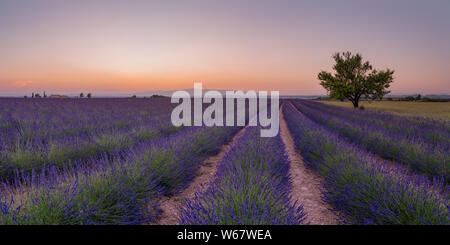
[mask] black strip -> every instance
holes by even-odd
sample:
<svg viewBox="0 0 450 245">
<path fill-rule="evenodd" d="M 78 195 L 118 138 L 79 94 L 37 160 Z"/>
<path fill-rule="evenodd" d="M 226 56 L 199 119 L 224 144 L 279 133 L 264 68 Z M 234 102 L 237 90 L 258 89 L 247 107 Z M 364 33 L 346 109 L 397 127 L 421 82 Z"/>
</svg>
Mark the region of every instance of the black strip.
<svg viewBox="0 0 450 245">
<path fill-rule="evenodd" d="M 47 241 L 52 241 L 62 244 L 78 241 L 85 243 L 87 238 L 90 242 L 99 241 L 103 242 L 107 240 L 130 244 L 140 241 L 139 244 L 164 244 L 164 242 L 194 242 L 198 244 L 204 244 L 206 240 L 205 233 L 194 233 L 197 232 L 211 232 L 208 243 L 225 242 L 229 243 L 242 242 L 272 243 L 282 241 L 295 241 L 307 244 L 308 240 L 332 242 L 333 245 L 339 240 L 351 242 L 359 241 L 359 244 L 368 244 L 368 242 L 392 242 L 394 237 L 403 242 L 407 240 L 438 238 L 441 234 L 443 238 L 450 233 L 450 226 L 357 226 L 353 225 L 343 226 L 308 226 L 303 226 L 0 226 L 0 237 L 10 236 L 17 240 L 28 239 L 32 241 L 38 238 L 43 238 Z M 228 230 L 228 237 L 222 237 L 222 233 Z M 197 239 L 188 239 L 195 235 Z M 249 233 L 251 238 L 248 238 Z"/>
</svg>

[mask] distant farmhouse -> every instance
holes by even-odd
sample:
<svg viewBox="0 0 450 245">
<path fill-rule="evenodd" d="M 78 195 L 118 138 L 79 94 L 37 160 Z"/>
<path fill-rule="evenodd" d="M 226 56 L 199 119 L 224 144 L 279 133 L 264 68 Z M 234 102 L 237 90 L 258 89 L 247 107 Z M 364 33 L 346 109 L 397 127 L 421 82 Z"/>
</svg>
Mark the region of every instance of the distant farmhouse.
<svg viewBox="0 0 450 245">
<path fill-rule="evenodd" d="M 49 99 L 50 98 L 54 98 L 59 99 L 70 98 L 68 96 L 64 95 L 50 95 Z"/>
</svg>

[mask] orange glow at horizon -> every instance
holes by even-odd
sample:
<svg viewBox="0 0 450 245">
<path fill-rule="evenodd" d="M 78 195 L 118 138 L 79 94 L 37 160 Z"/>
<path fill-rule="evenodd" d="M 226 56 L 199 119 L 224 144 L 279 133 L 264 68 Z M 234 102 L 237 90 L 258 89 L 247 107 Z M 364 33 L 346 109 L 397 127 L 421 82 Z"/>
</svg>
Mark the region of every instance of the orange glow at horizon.
<svg viewBox="0 0 450 245">
<path fill-rule="evenodd" d="M 352 7 L 359 11 L 349 11 L 347 4 L 333 1 L 322 3 L 295 1 L 258 1 L 244 0 L 237 4 L 231 4 L 226 1 L 177 1 L 177 3 L 146 1 L 141 2 L 125 1 L 66 2 L 37 0 L 26 4 L 5 0 L 0 3 L 0 94 L 26 95 L 32 92 L 63 93 L 91 92 L 96 93 L 135 93 L 159 90 L 191 89 L 194 82 L 202 82 L 204 89 L 242 90 L 276 90 L 283 94 L 314 95 L 326 94 L 317 79 L 317 74 L 322 70 L 332 71 L 332 53 L 343 51 L 359 52 L 377 69 L 395 69 L 394 80 L 391 88 L 392 94 L 433 93 L 450 93 L 450 74 L 447 67 L 450 62 L 450 25 L 450 16 L 447 8 L 436 4 L 414 1 L 389 3 L 390 9 L 381 8 L 382 4 L 375 2 L 371 3 L 351 2 Z"/>
</svg>

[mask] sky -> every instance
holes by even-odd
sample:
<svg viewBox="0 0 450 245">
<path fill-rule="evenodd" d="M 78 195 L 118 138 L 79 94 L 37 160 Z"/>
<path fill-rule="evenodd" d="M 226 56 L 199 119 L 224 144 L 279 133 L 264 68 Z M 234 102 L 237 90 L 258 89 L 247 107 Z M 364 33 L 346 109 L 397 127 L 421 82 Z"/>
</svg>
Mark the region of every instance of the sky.
<svg viewBox="0 0 450 245">
<path fill-rule="evenodd" d="M 318 95 L 327 92 L 318 84 L 317 75 L 321 70 L 331 71 L 333 53 L 347 51 L 358 52 L 378 69 L 395 69 L 394 81 L 391 87 L 392 94 L 450 94 L 450 1 L 444 0 L 417 1 L 413 0 L 333 1 L 246 0 L 146 1 L 81 0 L 77 1 L 23 0 L 0 0 L 0 95 L 21 95 L 44 91 L 48 94 L 86 92 L 111 94 L 192 88 L 194 82 L 202 82 L 204 88 L 234 90 L 276 90 L 283 94 Z"/>
</svg>

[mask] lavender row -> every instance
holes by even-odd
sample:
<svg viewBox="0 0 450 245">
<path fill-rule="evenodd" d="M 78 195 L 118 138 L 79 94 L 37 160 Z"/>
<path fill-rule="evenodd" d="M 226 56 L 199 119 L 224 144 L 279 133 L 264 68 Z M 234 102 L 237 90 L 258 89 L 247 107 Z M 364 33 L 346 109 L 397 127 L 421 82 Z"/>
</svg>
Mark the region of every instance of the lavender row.
<svg viewBox="0 0 450 245">
<path fill-rule="evenodd" d="M 53 166 L 72 165 L 106 154 L 111 155 L 124 152 L 141 142 L 172 134 L 183 128 L 175 128 L 170 122 L 171 109 L 175 106 L 167 99 L 161 98 L 159 99 L 74 99 L 54 100 L 44 99 L 28 100 L 8 99 L 4 100 L 4 105 L 9 107 L 0 107 L 0 115 L 3 119 L 3 129 L 10 133 L 9 138 L 1 138 L 3 145 L 0 151 L 0 178 L 10 180 L 15 177 L 16 172 L 27 172 L 36 171 Z M 34 140 L 23 141 L 14 132 L 18 130 L 23 133 L 25 127 Z M 21 121 L 20 125 L 10 128 L 11 122 Z M 28 110 L 33 113 L 34 117 L 29 117 L 27 113 L 20 114 Z M 4 118 L 6 110 L 9 114 L 9 121 Z M 75 134 L 67 134 L 67 129 L 76 132 Z M 16 142 L 10 145 L 4 142 Z M 44 114 L 51 111 L 51 114 Z M 43 132 L 45 137 L 41 137 Z M 32 128 L 29 124 L 33 124 Z"/>
<path fill-rule="evenodd" d="M 313 101 L 302 100 L 297 102 L 305 106 L 343 118 L 374 127 L 378 127 L 383 129 L 392 131 L 414 141 L 420 141 L 434 146 L 436 145 L 442 148 L 449 149 L 450 143 L 450 124 L 448 121 L 438 120 L 422 117 L 404 116 L 400 116 L 385 112 L 366 110 L 356 110 L 348 108 L 327 105 L 322 103 L 318 103 Z"/>
<path fill-rule="evenodd" d="M 432 183 L 426 178 L 410 176 L 398 169 L 389 170 L 385 164 L 376 160 L 366 152 L 342 139 L 338 134 L 332 132 L 313 122 L 297 111 L 289 104 L 284 104 L 284 114 L 290 131 L 293 136 L 295 144 L 308 166 L 324 177 L 324 197 L 343 217 L 346 222 L 357 224 L 450 224 L 450 199 L 447 195 L 447 189 L 442 193 L 437 191 L 445 188 L 442 182 L 440 188 L 435 187 L 440 183 Z"/>
<path fill-rule="evenodd" d="M 156 118 L 164 119 L 165 118 L 170 119 L 170 111 L 173 106 L 168 99 L 65 99 L 61 100 L 47 99 L 36 99 L 30 100 L 7 98 L 9 99 L 0 99 L 0 120 L 1 124 L 0 131 L 0 145 L 1 149 L 10 149 L 18 144 L 25 145 L 35 144 L 42 145 L 50 144 L 55 141 L 57 144 L 61 140 L 75 139 L 79 141 L 85 138 L 120 131 L 128 131 L 145 127 Z"/>
<path fill-rule="evenodd" d="M 104 99 L 88 100 L 74 100 L 67 100 L 42 100 L 35 102 L 30 102 L 26 100 L 10 101 L 19 104 L 8 118 L 2 118 L 3 129 L 9 134 L 9 138 L 2 138 L 3 146 L 0 152 L 0 177 L 4 179 L 12 179 L 16 171 L 23 172 L 38 171 L 43 168 L 84 161 L 94 157 L 119 151 L 124 151 L 142 141 L 146 141 L 173 133 L 179 130 L 166 122 L 170 120 L 170 110 L 172 106 L 168 100 L 159 99 L 145 100 Z M 23 112 L 25 104 L 30 106 L 35 117 L 27 118 L 27 114 L 16 116 L 18 112 Z M 52 114 L 53 118 L 38 114 L 42 111 L 48 111 L 52 108 L 56 108 Z M 19 128 L 10 128 L 11 121 L 21 121 Z M 71 130 L 77 134 L 68 134 L 67 130 Z M 125 122 L 128 126 L 117 127 Z M 25 141 L 20 137 L 33 138 Z M 9 141 L 14 141 L 14 144 L 8 144 Z M 83 115 L 80 110 L 86 110 Z M 93 132 L 83 132 L 89 129 Z M 82 114 L 78 118 L 77 114 Z"/>
<path fill-rule="evenodd" d="M 110 156 L 98 157 L 95 161 L 65 169 L 51 168 L 39 174 L 26 175 L 20 179 L 16 179 L 12 182 L 4 184 L 0 204 L 0 224 L 136 224 L 154 221 L 158 217 L 160 196 L 172 194 L 181 191 L 194 177 L 201 161 L 208 156 L 217 152 L 222 144 L 230 140 L 240 128 L 234 127 L 218 127 L 214 128 L 200 127 L 190 127 L 171 136 L 141 143 L 127 153 L 123 160 L 119 157 Z"/>
<path fill-rule="evenodd" d="M 61 166 L 69 164 L 74 165 L 81 161 L 87 161 L 92 158 L 103 155 L 113 155 L 118 152 L 125 152 L 130 148 L 140 143 L 151 140 L 155 138 L 164 137 L 183 129 L 174 127 L 165 123 L 159 123 L 138 132 L 119 133 L 119 132 L 112 134 L 99 136 L 90 141 L 79 142 L 75 141 L 62 144 L 55 144 L 48 148 L 23 149 L 19 148 L 13 151 L 3 153 L 0 159 L 0 179 L 12 179 L 17 172 L 24 172 L 39 171 L 44 168 Z"/>
<path fill-rule="evenodd" d="M 393 160 L 399 163 L 409 166 L 418 173 L 423 173 L 427 175 L 431 178 L 443 178 L 447 183 L 450 179 L 450 152 L 447 147 L 438 145 L 432 146 L 426 143 L 408 138 L 401 133 L 389 130 L 341 117 L 335 116 L 322 110 L 316 109 L 305 105 L 304 101 L 291 101 L 300 111 L 316 123 L 320 124 L 346 138 L 359 146 L 384 158 Z"/>
<path fill-rule="evenodd" d="M 181 211 L 180 219 L 182 224 L 193 225 L 243 224 L 247 225 L 302 224 L 305 218 L 302 207 L 291 202 L 290 198 L 291 182 L 288 174 L 289 166 L 280 136 L 272 138 L 260 138 L 258 127 L 248 127 L 243 136 L 237 140 L 235 144 L 219 164 L 216 178 L 210 184 L 207 190 L 203 193 L 197 192 L 193 200 L 187 200 L 187 205 Z"/>
</svg>

